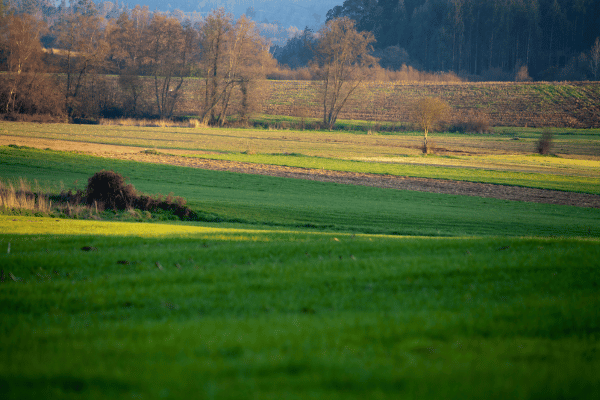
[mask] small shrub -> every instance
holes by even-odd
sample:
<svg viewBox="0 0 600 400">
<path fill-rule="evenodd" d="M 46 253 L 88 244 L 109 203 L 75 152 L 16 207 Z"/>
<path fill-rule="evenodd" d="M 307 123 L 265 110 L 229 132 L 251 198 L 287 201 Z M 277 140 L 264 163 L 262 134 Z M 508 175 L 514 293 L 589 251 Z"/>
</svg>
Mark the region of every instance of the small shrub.
<svg viewBox="0 0 600 400">
<path fill-rule="evenodd" d="M 140 151 L 140 153 L 154 155 L 156 155 L 161 154 L 155 149 L 148 149 Z"/>
<path fill-rule="evenodd" d="M 547 130 L 542 131 L 542 136 L 538 142 L 537 147 L 537 152 L 542 155 L 547 155 L 550 151 L 552 146 L 553 138 L 551 131 Z"/>
<path fill-rule="evenodd" d="M 463 121 L 457 123 L 453 125 L 449 130 L 453 132 L 470 133 L 477 133 L 481 134 L 490 132 L 490 120 L 488 115 L 484 113 L 472 110 L 464 116 Z"/>
<path fill-rule="evenodd" d="M 135 189 L 131 184 L 127 185 L 123 176 L 113 171 L 101 170 L 88 179 L 88 184 L 86 189 L 87 199 L 87 204 L 91 205 L 95 203 L 102 204 L 107 208 L 124 210 L 132 206 L 137 198 Z"/>
<path fill-rule="evenodd" d="M 515 81 L 518 82 L 531 82 L 532 80 L 530 76 L 529 75 L 528 67 L 526 66 L 521 66 L 520 68 L 515 75 Z"/>
</svg>

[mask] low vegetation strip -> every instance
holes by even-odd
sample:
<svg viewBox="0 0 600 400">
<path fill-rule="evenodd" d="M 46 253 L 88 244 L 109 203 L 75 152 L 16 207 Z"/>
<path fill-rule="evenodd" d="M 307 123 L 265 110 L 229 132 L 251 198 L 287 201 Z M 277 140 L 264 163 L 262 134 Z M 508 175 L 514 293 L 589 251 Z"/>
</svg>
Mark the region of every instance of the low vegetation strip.
<svg viewBox="0 0 600 400">
<path fill-rule="evenodd" d="M 596 239 L 506 238 L 408 238 L 297 231 L 225 229 L 221 226 L 117 223 L 0 216 L 0 315 L 3 344 L 0 348 L 0 383 L 7 398 L 226 398 L 245 399 L 290 397 L 324 399 L 404 398 L 441 399 L 588 397 L 600 389 L 595 371 L 600 368 L 598 345 L 599 273 L 600 242 Z"/>
</svg>

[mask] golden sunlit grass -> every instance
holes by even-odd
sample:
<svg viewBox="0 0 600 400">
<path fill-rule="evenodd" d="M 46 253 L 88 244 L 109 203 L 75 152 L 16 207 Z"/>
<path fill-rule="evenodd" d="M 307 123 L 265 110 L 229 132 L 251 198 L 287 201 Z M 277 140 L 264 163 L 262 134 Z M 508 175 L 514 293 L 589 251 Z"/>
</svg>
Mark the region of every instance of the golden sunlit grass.
<svg viewBox="0 0 600 400">
<path fill-rule="evenodd" d="M 137 127 L 147 127 L 170 128 L 185 128 L 189 127 L 193 128 L 197 128 L 201 126 L 200 121 L 193 119 L 186 121 L 175 121 L 163 119 L 144 119 L 124 118 L 119 119 L 100 119 L 99 124 L 105 126 L 114 126 Z"/>
<path fill-rule="evenodd" d="M 2 182 L 0 179 L 0 209 L 22 209 L 37 212 L 48 213 L 52 207 L 52 202 L 42 193 L 36 181 L 34 190 L 26 180 L 20 179 L 16 188 L 12 182 Z"/>
<path fill-rule="evenodd" d="M 448 157 L 440 156 L 416 157 L 402 156 L 404 157 L 385 157 L 359 158 L 358 161 L 383 163 L 412 164 L 419 165 L 465 167 L 471 168 L 492 169 L 506 171 L 537 172 L 542 173 L 559 173 L 565 175 L 600 177 L 600 160 L 567 158 L 557 157 L 542 157 L 535 155 L 519 155 L 501 154 L 503 155 L 455 156 Z"/>
<path fill-rule="evenodd" d="M 173 238 L 226 241 L 231 240 L 246 242 L 250 241 L 254 242 L 261 241 L 266 242 L 279 239 L 287 241 L 292 237 L 321 237 L 336 241 L 337 237 L 384 238 L 400 238 L 399 236 L 354 234 L 342 233 L 313 232 L 306 230 L 265 229 L 253 229 L 216 226 L 188 225 L 181 223 L 157 223 L 151 224 L 131 222 L 62 219 L 0 215 L 0 230 L 3 234 L 22 235 L 34 234 L 47 235 L 74 235 L 119 236 L 153 238 Z"/>
</svg>

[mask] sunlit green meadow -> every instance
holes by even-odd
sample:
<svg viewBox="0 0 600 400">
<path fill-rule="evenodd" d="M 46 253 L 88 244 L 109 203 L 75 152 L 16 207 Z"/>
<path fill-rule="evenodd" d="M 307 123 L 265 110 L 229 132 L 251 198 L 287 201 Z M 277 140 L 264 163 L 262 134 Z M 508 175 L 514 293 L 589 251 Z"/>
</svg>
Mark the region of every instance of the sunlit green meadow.
<svg viewBox="0 0 600 400">
<path fill-rule="evenodd" d="M 0 334 L 0 386 L 4 398 L 235 399 L 441 399 L 532 399 L 593 398 L 600 390 L 600 294 L 600 213 L 598 209 L 381 189 L 114 160 L 79 153 L 0 147 L 0 179 L 16 181 L 22 176 L 49 190 L 84 187 L 88 177 L 100 169 L 112 169 L 125 175 L 141 192 L 182 195 L 207 221 L 194 223 L 73 220 L 4 210 L 0 218 Z M 376 140 L 395 136 L 331 134 L 330 140 L 372 139 L 370 151 L 355 147 L 349 158 L 343 158 L 334 144 L 324 144 L 337 156 L 291 151 L 298 143 L 285 147 L 285 131 L 255 131 L 273 137 L 254 141 L 252 130 L 240 131 L 241 139 L 232 138 L 237 130 L 215 131 L 209 147 L 188 151 L 187 156 L 222 157 L 233 160 L 321 168 L 398 168 L 396 173 L 447 174 L 450 178 L 487 173 L 515 182 L 522 175 L 524 186 L 548 186 L 552 180 L 562 182 L 563 190 L 598 193 L 596 159 L 590 156 L 544 157 L 515 153 L 425 157 L 401 152 L 377 153 Z M 123 140 L 119 131 L 93 131 L 102 127 L 81 127 L 33 125 L 2 125 L 13 136 L 46 134 L 60 140 Z M 158 139 L 135 139 L 142 148 L 157 148 L 166 153 L 178 147 L 162 128 L 151 128 Z M 264 152 L 223 148 L 237 144 L 282 143 L 282 150 L 266 147 Z M 191 139 L 205 134 L 185 133 Z M 161 140 L 167 147 L 151 146 Z"/>
<path fill-rule="evenodd" d="M 564 398 L 589 398 L 600 389 L 595 371 L 599 368 L 600 299 L 598 295 L 600 244 L 598 240 L 531 238 L 425 238 L 338 234 L 299 230 L 250 229 L 207 225 L 201 226 L 60 220 L 46 218 L 1 216 L 0 261 L 6 278 L 0 287 L 3 345 L 0 351 L 0 380 L 5 398 L 222 398 L 226 399 L 301 398 Z"/>
</svg>

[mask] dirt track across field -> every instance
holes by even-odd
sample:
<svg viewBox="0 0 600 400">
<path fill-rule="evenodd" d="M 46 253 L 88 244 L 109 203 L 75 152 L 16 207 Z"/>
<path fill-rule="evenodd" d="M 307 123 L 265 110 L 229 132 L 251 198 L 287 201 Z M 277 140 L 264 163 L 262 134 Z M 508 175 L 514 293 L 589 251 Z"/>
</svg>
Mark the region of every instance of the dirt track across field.
<svg viewBox="0 0 600 400">
<path fill-rule="evenodd" d="M 170 154 L 144 154 L 143 148 L 45 139 L 36 139 L 8 136 L 0 136 L 0 145 L 13 144 L 38 148 L 66 151 L 78 151 L 103 157 L 144 162 L 190 167 L 204 169 L 263 175 L 367 186 L 448 194 L 475 196 L 508 200 L 534 202 L 600 208 L 600 195 L 491 184 L 446 180 L 334 171 L 279 166 L 187 157 L 196 153 L 189 151 L 168 150 Z"/>
</svg>

